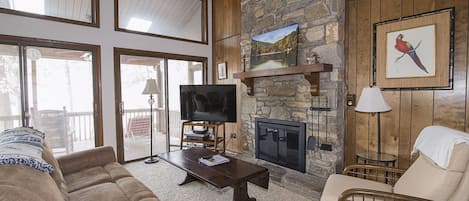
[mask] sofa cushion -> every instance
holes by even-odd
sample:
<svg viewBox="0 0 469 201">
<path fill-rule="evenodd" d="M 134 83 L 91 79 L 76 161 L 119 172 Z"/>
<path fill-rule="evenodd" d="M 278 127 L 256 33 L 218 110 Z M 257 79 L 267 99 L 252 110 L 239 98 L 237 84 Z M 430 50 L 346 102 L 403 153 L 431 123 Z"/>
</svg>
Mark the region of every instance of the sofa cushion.
<svg viewBox="0 0 469 201">
<path fill-rule="evenodd" d="M 463 173 L 458 171 L 451 171 L 441 168 L 432 162 L 431 159 L 422 154 L 413 164 L 400 178 L 394 186 L 394 192 L 397 193 L 433 200 L 437 201 L 444 200 L 448 200 L 449 198 L 455 190 L 462 177 Z"/>
<path fill-rule="evenodd" d="M 11 165 L 0 165 L 0 200 L 33 200 L 56 201 L 62 201 L 64 200 L 63 196 L 52 177 L 48 173 L 40 171 L 30 167 L 25 166 Z"/>
<path fill-rule="evenodd" d="M 112 182 L 111 176 L 108 173 L 103 167 L 95 167 L 86 169 L 73 173 L 64 176 L 67 186 L 69 194 L 70 193 L 90 186 L 108 182 Z"/>
<path fill-rule="evenodd" d="M 64 199 L 68 201 L 68 192 L 62 172 L 57 161 L 53 155 L 47 143 L 44 143 L 44 149 L 42 154 L 42 158 L 48 163 L 52 165 L 53 169 L 53 170 L 50 174 L 54 180 L 59 189 L 63 195 Z"/>
<path fill-rule="evenodd" d="M 126 195 L 122 191 L 117 184 L 113 183 L 103 183 L 91 186 L 72 192 L 69 195 L 70 200 L 73 201 L 128 201 L 128 199 Z"/>
<path fill-rule="evenodd" d="M 132 177 L 125 177 L 116 181 L 117 186 L 118 185 L 131 201 L 135 201 L 148 200 L 159 201 L 155 197 L 153 193 L 144 185 L 139 181 L 136 179 Z"/>
<path fill-rule="evenodd" d="M 132 176 L 128 170 L 123 167 L 123 166 L 116 162 L 115 162 L 104 165 L 104 168 L 108 173 L 111 177 L 113 181 L 115 181 L 121 178 L 126 177 L 132 177 Z"/>
<path fill-rule="evenodd" d="M 110 146 L 104 146 L 100 147 L 97 147 L 93 149 L 76 152 L 69 154 L 57 157 L 57 161 L 58 161 L 62 171 L 64 175 L 66 175 L 94 167 L 103 166 L 110 163 L 116 162 L 116 160 L 113 148 Z"/>
<path fill-rule="evenodd" d="M 41 171 L 50 173 L 53 169 L 51 165 L 45 162 L 42 158 L 44 135 L 44 133 L 30 128 L 22 127 L 17 127 L 19 128 L 7 129 L 0 133 L 0 164 L 5 164 L 20 165 L 32 167 Z"/>
<path fill-rule="evenodd" d="M 363 179 L 344 175 L 334 174 L 329 177 L 324 188 L 320 201 L 337 201 L 342 193 L 346 190 L 354 188 L 358 188 L 369 189 L 387 192 L 392 192 L 392 186 L 387 184 L 382 183 Z"/>
<path fill-rule="evenodd" d="M 18 186 L 2 185 L 0 183 L 0 200 L 5 201 L 15 200 L 28 201 L 48 201 L 43 199 L 36 193 L 28 190 L 23 189 L 23 188 Z"/>
</svg>

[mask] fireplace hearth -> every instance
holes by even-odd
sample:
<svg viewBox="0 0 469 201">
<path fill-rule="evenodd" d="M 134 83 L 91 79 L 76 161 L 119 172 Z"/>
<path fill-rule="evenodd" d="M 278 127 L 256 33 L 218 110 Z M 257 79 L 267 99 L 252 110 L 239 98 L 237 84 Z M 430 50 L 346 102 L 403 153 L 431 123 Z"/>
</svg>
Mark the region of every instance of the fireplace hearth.
<svg viewBox="0 0 469 201">
<path fill-rule="evenodd" d="M 305 137 L 306 127 L 305 123 L 271 119 L 259 118 L 255 118 L 255 127 L 256 158 L 271 162 L 276 164 L 305 173 Z"/>
</svg>

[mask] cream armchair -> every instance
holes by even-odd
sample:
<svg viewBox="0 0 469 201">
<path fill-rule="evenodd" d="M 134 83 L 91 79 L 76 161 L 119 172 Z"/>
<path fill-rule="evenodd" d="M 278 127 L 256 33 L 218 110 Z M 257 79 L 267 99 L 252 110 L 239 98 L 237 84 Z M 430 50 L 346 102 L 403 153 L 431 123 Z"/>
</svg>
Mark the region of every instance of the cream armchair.
<svg viewBox="0 0 469 201">
<path fill-rule="evenodd" d="M 355 201 L 382 200 L 406 200 L 421 201 L 425 200 L 446 201 L 469 201 L 469 146 L 465 142 L 455 145 L 447 168 L 442 168 L 436 164 L 433 160 L 421 153 L 415 162 L 406 171 L 387 167 L 367 165 L 354 165 L 347 167 L 342 175 L 331 175 L 326 183 L 324 190 L 322 194 L 321 201 L 347 201 L 351 200 Z"/>
</svg>

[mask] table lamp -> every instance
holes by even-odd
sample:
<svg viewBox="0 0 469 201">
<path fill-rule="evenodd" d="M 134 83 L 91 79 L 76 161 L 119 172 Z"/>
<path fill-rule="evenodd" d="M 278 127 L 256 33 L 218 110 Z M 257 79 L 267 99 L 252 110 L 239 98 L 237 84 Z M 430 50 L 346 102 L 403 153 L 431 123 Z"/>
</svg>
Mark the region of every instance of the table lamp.
<svg viewBox="0 0 469 201">
<path fill-rule="evenodd" d="M 367 113 L 377 113 L 377 117 L 378 137 L 378 155 L 381 154 L 381 145 L 380 122 L 380 113 L 383 112 L 389 111 L 392 109 L 391 107 L 386 101 L 383 96 L 379 87 L 375 87 L 371 86 L 369 87 L 363 88 L 362 92 L 357 105 L 355 109 L 355 111 Z"/>
</svg>

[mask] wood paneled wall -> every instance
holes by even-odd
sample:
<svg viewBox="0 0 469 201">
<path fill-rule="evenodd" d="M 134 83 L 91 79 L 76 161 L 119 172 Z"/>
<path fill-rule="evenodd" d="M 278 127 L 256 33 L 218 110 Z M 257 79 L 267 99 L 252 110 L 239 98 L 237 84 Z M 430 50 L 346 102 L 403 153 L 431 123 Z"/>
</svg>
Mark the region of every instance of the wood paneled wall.
<svg viewBox="0 0 469 201">
<path fill-rule="evenodd" d="M 240 43 L 240 20 L 241 22 L 240 0 L 213 0 L 213 24 L 214 46 L 213 79 L 216 84 L 237 84 L 237 116 L 238 118 L 237 123 L 226 123 L 227 141 L 227 150 L 235 152 L 241 152 L 244 139 L 244 135 L 240 132 L 241 128 L 240 104 L 241 82 L 237 79 L 233 79 L 233 73 L 240 72 L 242 69 Z M 218 80 L 217 64 L 227 62 L 227 79 L 222 80 Z M 236 134 L 236 138 L 231 139 L 230 136 L 231 132 Z"/>
<path fill-rule="evenodd" d="M 390 103 L 393 111 L 381 114 L 381 122 L 382 148 L 383 152 L 398 156 L 398 167 L 403 168 L 409 167 L 413 160 L 410 154 L 413 145 L 421 129 L 429 125 L 441 125 L 464 131 L 469 131 L 468 121 L 469 117 L 469 101 L 467 97 L 469 90 L 468 71 L 468 0 L 348 0 L 346 12 L 346 77 L 348 94 L 357 94 L 357 101 L 362 89 L 372 83 L 373 23 L 450 7 L 456 7 L 454 54 L 454 90 L 399 90 L 383 92 L 386 100 Z M 346 112 L 345 159 L 347 165 L 355 163 L 354 159 L 356 153 L 365 151 L 376 152 L 377 148 L 377 135 L 376 116 L 355 112 L 353 107 L 347 107 Z"/>
</svg>

